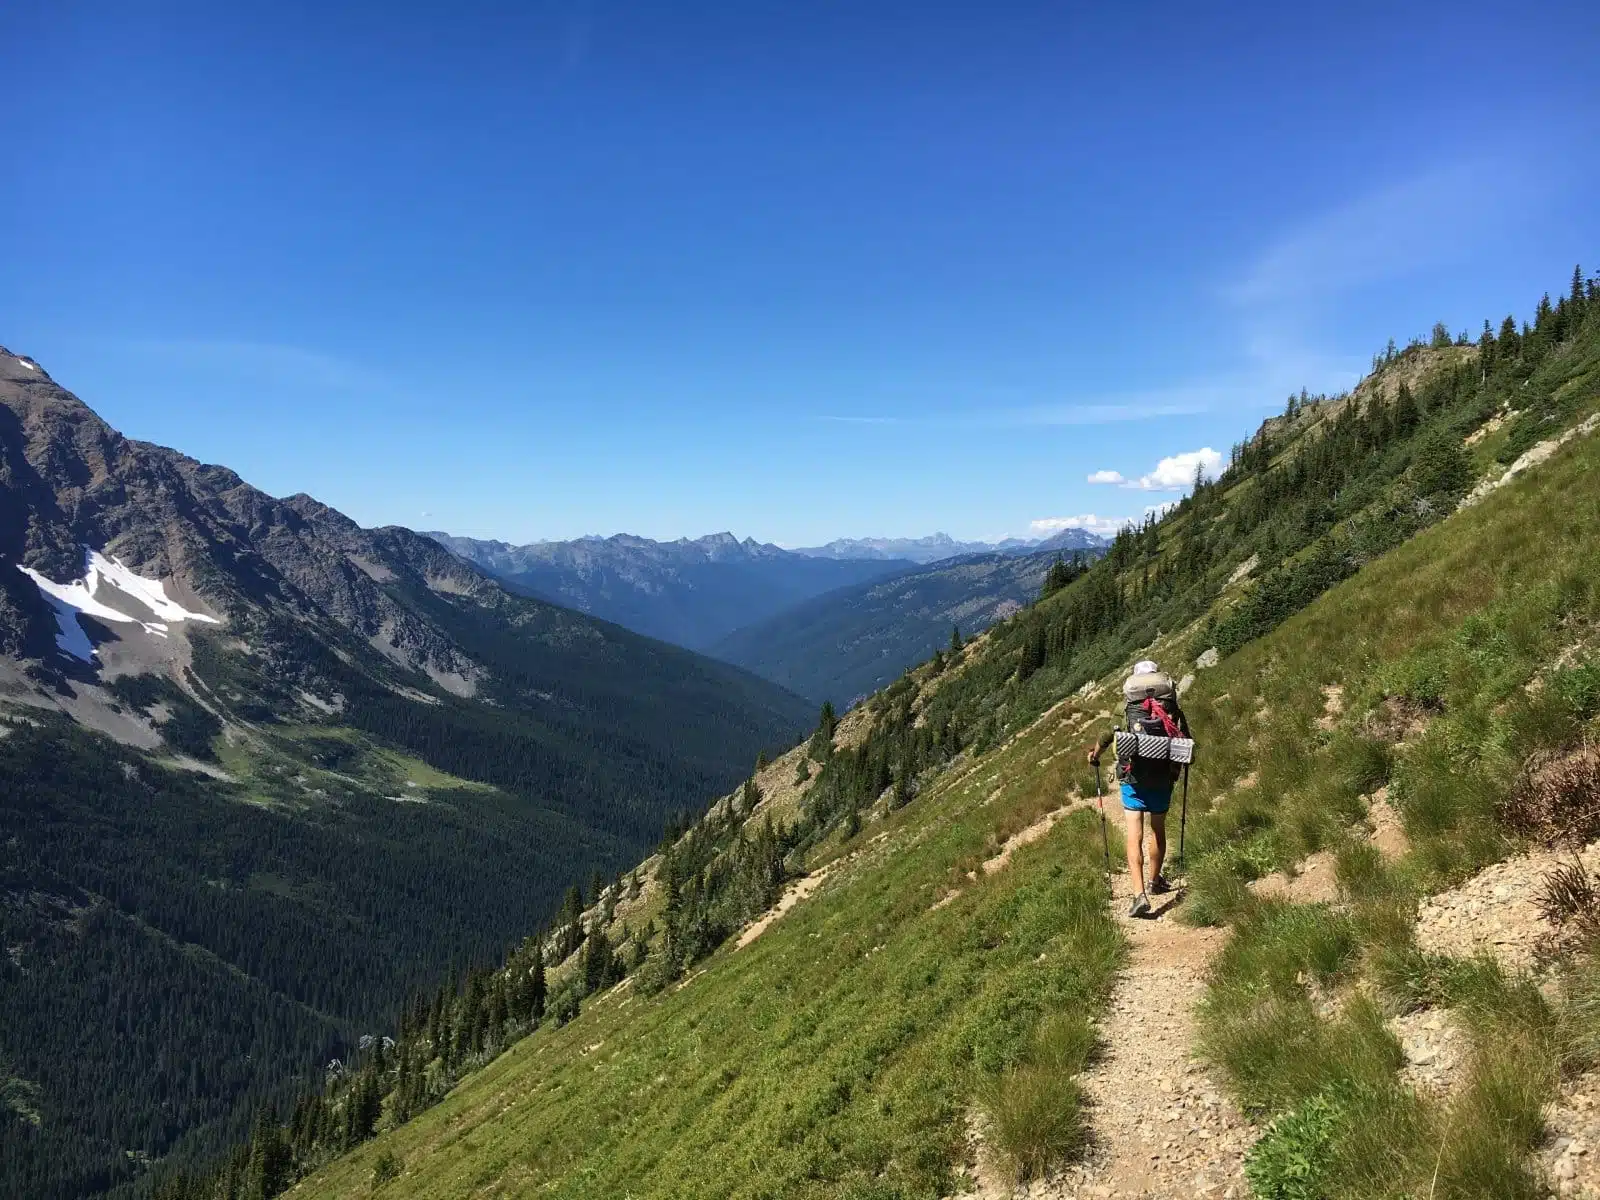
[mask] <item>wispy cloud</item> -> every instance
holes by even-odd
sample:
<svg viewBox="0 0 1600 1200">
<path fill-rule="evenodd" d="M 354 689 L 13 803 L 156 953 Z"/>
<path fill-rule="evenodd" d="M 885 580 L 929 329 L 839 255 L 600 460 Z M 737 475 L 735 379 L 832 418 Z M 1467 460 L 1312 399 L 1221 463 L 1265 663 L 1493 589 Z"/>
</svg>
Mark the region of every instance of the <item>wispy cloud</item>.
<svg viewBox="0 0 1600 1200">
<path fill-rule="evenodd" d="M 1131 393 L 1125 396 L 1101 398 L 1092 403 L 1021 407 L 974 413 L 943 411 L 904 415 L 850 414 L 820 414 L 818 420 L 837 423 L 966 429 L 1003 429 L 1105 425 L 1147 421 L 1206 412 L 1222 390 L 1214 387 L 1202 394 L 1192 389 L 1146 393 Z"/>
<path fill-rule="evenodd" d="M 581 0 L 568 10 L 564 17 L 561 38 L 561 73 L 565 76 L 571 76 L 578 73 L 588 60 L 591 50 L 594 32 L 594 17 L 592 4 L 585 0 Z"/>
<path fill-rule="evenodd" d="M 1322 296 L 1405 275 L 1462 255 L 1465 236 L 1482 230 L 1513 198 L 1514 187 L 1503 164 L 1483 159 L 1437 165 L 1416 176 L 1376 188 L 1286 229 L 1264 249 L 1240 279 L 1224 288 L 1224 294 L 1241 305 L 1254 306 L 1307 296 Z"/>
<path fill-rule="evenodd" d="M 394 390 L 391 382 L 380 374 L 343 358 L 291 345 L 233 340 L 171 339 L 163 340 L 135 340 L 122 343 L 133 352 L 160 359 L 176 367 L 250 377 L 260 381 L 290 381 L 319 390 L 369 394 Z"/>
<path fill-rule="evenodd" d="M 1093 471 L 1087 477 L 1087 482 L 1091 484 L 1104 485 L 1119 485 L 1125 483 L 1126 479 L 1119 471 L 1107 469 Z"/>
<path fill-rule="evenodd" d="M 1482 156 L 1431 164 L 1409 177 L 1389 180 L 1282 228 L 1237 275 L 1220 286 L 1217 293 L 1236 313 L 1241 347 L 1263 385 L 1258 396 L 1281 396 L 1306 385 L 1314 391 L 1331 391 L 1352 385 L 1367 368 L 1368 354 L 1330 353 L 1319 330 L 1327 325 L 1329 311 L 1354 302 L 1354 293 L 1463 259 L 1491 236 L 1510 213 L 1527 210 L 1536 173 L 1507 158 Z"/>
</svg>

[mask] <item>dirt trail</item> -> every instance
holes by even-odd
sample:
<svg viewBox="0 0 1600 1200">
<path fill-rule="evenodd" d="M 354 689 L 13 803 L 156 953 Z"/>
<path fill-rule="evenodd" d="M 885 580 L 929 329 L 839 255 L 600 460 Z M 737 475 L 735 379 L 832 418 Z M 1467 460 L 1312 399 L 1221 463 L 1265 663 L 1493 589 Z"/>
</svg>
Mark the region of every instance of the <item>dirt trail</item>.
<svg viewBox="0 0 1600 1200">
<path fill-rule="evenodd" d="M 799 879 L 784 892 L 775 905 L 740 934 L 735 949 L 742 949 L 755 941 L 774 923 L 780 919 L 792 908 L 815 892 L 828 877 L 835 864 L 831 863 L 814 872 Z"/>
<path fill-rule="evenodd" d="M 1244 1197 L 1249 1193 L 1243 1177 L 1243 1157 L 1257 1134 L 1190 1055 L 1195 1035 L 1194 1010 L 1202 996 L 1207 963 L 1226 937 L 1226 930 L 1196 928 L 1178 923 L 1176 910 L 1182 895 L 1157 898 L 1156 919 L 1132 921 L 1122 917 L 1131 898 L 1125 877 L 1118 876 L 1113 904 L 1130 942 L 1130 955 L 1100 1027 L 1100 1054 L 1081 1078 L 1088 1105 L 1091 1144 L 1085 1158 L 1047 1179 L 1012 1188 L 978 1149 L 975 1190 L 966 1194 L 969 1200 L 1081 1200 L 1087 1198 L 1174 1200 Z"/>
<path fill-rule="evenodd" d="M 1155 920 L 1123 921 L 1130 944 L 1130 959 L 1116 986 L 1102 1030 L 1102 1055 L 1081 1078 L 1090 1106 L 1093 1143 L 1087 1159 L 1037 1194 L 1054 1197 L 1146 1197 L 1163 1200 L 1244 1196 L 1243 1156 L 1256 1134 L 1191 1056 L 1195 1035 L 1194 1009 L 1202 997 L 1207 964 L 1226 937 L 1226 930 L 1197 928 L 1178 923 L 1176 909 L 1182 894 L 1159 898 Z M 1126 879 L 1119 876 L 1113 905 L 1122 913 L 1131 899 Z"/>
<path fill-rule="evenodd" d="M 1003 869 L 1007 866 L 1016 850 L 1046 836 L 1056 823 L 1070 813 L 1093 803 L 1092 799 L 1087 801 L 1081 797 L 1075 795 L 1068 803 L 1046 813 L 1031 824 L 1009 837 L 996 854 L 983 862 L 981 870 L 985 876 Z M 976 872 L 971 877 L 976 878 Z"/>
</svg>

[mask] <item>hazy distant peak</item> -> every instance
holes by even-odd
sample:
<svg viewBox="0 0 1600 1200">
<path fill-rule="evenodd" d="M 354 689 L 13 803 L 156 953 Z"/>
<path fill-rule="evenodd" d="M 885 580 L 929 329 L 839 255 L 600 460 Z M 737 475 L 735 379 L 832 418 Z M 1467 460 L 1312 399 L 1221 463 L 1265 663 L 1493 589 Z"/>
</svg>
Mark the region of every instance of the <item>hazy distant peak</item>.
<svg viewBox="0 0 1600 1200">
<path fill-rule="evenodd" d="M 797 549 L 795 553 L 816 557 L 839 559 L 905 559 L 924 564 L 965 555 L 991 553 L 1026 554 L 1045 549 L 1077 550 L 1098 548 L 1107 544 L 1105 540 L 1080 529 L 1068 529 L 1040 542 L 1013 538 L 994 543 L 978 541 L 962 542 L 943 532 L 917 538 L 891 538 L 877 537 L 836 539 L 821 546 Z"/>
</svg>

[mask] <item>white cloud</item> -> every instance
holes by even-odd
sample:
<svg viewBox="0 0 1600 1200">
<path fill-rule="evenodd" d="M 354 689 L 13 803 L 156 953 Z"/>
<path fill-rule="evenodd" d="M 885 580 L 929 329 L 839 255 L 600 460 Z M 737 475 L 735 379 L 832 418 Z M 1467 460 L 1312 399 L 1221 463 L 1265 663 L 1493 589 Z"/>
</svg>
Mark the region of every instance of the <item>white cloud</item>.
<svg viewBox="0 0 1600 1200">
<path fill-rule="evenodd" d="M 1193 483 L 1198 468 L 1207 479 L 1215 478 L 1222 465 L 1222 455 L 1209 446 L 1197 450 L 1185 452 L 1162 458 L 1151 472 L 1136 479 L 1129 479 L 1116 470 L 1106 469 L 1098 470 L 1087 476 L 1087 483 L 1114 485 L 1127 489 L 1154 491 L 1182 491 Z"/>
<path fill-rule="evenodd" d="M 1197 469 L 1207 478 L 1214 478 L 1222 465 L 1222 454 L 1209 447 L 1165 457 L 1159 461 L 1154 471 L 1127 485 L 1144 490 L 1181 490 L 1193 484 Z"/>
<path fill-rule="evenodd" d="M 1146 506 L 1144 512 L 1147 517 L 1152 516 L 1159 520 L 1178 505 L 1178 501 L 1165 501 L 1155 505 Z"/>
<path fill-rule="evenodd" d="M 1030 533 L 1035 537 L 1044 538 L 1068 529 L 1079 529 L 1098 536 L 1111 536 L 1133 520 L 1128 517 L 1115 517 L 1084 514 L 1075 516 L 1038 518 L 1030 521 Z"/>
</svg>

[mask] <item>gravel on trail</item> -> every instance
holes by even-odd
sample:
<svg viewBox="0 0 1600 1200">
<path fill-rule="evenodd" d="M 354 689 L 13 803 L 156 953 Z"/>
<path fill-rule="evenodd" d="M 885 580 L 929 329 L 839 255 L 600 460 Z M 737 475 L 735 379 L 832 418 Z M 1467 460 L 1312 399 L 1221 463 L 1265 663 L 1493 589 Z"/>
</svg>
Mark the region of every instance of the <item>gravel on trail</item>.
<svg viewBox="0 0 1600 1200">
<path fill-rule="evenodd" d="M 1119 875 L 1112 905 L 1130 942 L 1130 955 L 1100 1027 L 1100 1053 L 1081 1076 L 1091 1139 L 1084 1157 L 1044 1179 L 1013 1187 L 1001 1180 L 980 1146 L 975 1147 L 977 1185 L 963 1195 L 970 1200 L 1081 1200 L 1101 1197 L 1135 1200 L 1235 1200 L 1248 1196 L 1242 1161 L 1257 1134 L 1190 1053 L 1194 1038 L 1194 1010 L 1204 991 L 1207 963 L 1226 937 L 1226 930 L 1189 927 L 1176 919 L 1182 893 L 1154 898 L 1156 917 L 1138 920 L 1123 918 L 1130 898 L 1126 879 Z"/>
</svg>

